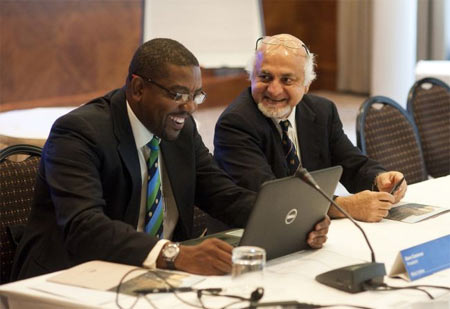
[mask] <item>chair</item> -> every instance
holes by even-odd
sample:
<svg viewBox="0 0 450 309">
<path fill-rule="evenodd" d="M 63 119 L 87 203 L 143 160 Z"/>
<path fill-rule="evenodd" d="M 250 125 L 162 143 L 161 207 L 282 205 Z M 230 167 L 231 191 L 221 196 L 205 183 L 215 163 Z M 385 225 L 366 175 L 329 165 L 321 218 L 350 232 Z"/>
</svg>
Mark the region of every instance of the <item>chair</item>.
<svg viewBox="0 0 450 309">
<path fill-rule="evenodd" d="M 382 164 L 385 169 L 390 170 L 394 170 L 402 172 L 405 176 L 406 181 L 410 184 L 422 181 L 427 179 L 427 174 L 424 161 L 417 130 L 411 118 L 404 109 L 391 99 L 383 96 L 375 96 L 366 100 L 360 107 L 356 125 L 357 137 L 357 144 L 363 153 Z"/>
<path fill-rule="evenodd" d="M 232 227 L 226 224 L 219 220 L 212 217 L 208 214 L 196 206 L 194 206 L 194 214 L 193 223 L 192 238 L 196 238 L 202 236 L 213 234 L 227 230 L 231 229 Z"/>
<path fill-rule="evenodd" d="M 193 228 L 192 233 L 192 238 L 195 238 L 205 234 L 205 229 L 207 229 L 207 222 L 208 214 L 207 214 L 202 210 L 196 206 L 194 206 Z"/>
<path fill-rule="evenodd" d="M 23 230 L 24 226 L 27 222 L 34 193 L 35 180 L 42 149 L 36 146 L 22 144 L 18 144 L 6 148 L 0 151 L 0 263 L 1 267 L 0 272 L 0 284 L 9 282 L 10 273 L 18 240 L 18 236 Z M 28 155 L 28 157 L 21 161 L 11 161 L 11 156 L 20 155 Z"/>
<path fill-rule="evenodd" d="M 416 82 L 409 91 L 407 109 L 412 116 L 418 129 L 426 166 L 428 173 L 434 177 L 438 177 L 450 174 L 450 89 L 448 85 L 441 81 L 435 78 L 425 78 Z"/>
</svg>

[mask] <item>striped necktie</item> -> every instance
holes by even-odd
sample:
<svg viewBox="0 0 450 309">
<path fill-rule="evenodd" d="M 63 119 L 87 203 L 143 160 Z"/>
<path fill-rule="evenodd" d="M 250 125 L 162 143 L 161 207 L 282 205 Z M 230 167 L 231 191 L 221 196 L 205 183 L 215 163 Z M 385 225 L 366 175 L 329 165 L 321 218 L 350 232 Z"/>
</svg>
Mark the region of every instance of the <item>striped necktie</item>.
<svg viewBox="0 0 450 309">
<path fill-rule="evenodd" d="M 289 175 L 293 175 L 297 169 L 300 163 L 298 157 L 297 152 L 293 143 L 289 137 L 287 135 L 290 124 L 289 120 L 283 120 L 285 121 L 280 121 L 279 123 L 282 129 L 282 145 L 285 155 L 285 157 L 289 171 Z"/>
<path fill-rule="evenodd" d="M 158 163 L 159 143 L 159 139 L 155 135 L 147 145 L 150 149 L 150 155 L 147 162 L 148 170 L 147 200 L 146 205 L 145 228 L 145 232 L 157 237 L 161 238 L 163 230 L 163 205 L 161 199 L 161 183 Z"/>
</svg>

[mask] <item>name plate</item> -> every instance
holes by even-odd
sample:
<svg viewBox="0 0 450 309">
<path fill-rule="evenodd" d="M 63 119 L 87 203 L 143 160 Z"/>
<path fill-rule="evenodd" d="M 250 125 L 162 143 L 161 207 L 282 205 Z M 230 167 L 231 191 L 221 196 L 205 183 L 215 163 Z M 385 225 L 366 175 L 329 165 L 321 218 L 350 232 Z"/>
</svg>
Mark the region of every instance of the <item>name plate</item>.
<svg viewBox="0 0 450 309">
<path fill-rule="evenodd" d="M 416 246 L 401 250 L 397 256 L 393 266 L 389 275 L 391 277 L 402 277 L 412 281 L 432 274 L 450 267 L 450 234 Z"/>
</svg>

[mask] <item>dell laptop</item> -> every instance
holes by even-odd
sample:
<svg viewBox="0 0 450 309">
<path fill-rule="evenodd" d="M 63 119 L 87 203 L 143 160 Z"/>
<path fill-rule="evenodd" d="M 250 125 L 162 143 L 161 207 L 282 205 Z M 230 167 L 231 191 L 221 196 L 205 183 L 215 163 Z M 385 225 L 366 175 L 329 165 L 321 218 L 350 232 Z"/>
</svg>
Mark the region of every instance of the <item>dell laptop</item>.
<svg viewBox="0 0 450 309">
<path fill-rule="evenodd" d="M 261 186 L 257 196 L 256 201 L 244 230 L 240 229 L 230 230 L 183 242 L 182 244 L 191 245 L 210 237 L 216 237 L 225 241 L 234 246 L 257 246 L 265 249 L 268 260 L 309 248 L 306 241 L 309 233 L 319 221 L 323 220 L 328 210 L 330 203 L 312 187 L 296 176 L 287 177 L 266 182 Z M 342 166 L 336 166 L 311 172 L 312 176 L 325 193 L 331 197 L 335 190 L 342 173 Z"/>
</svg>

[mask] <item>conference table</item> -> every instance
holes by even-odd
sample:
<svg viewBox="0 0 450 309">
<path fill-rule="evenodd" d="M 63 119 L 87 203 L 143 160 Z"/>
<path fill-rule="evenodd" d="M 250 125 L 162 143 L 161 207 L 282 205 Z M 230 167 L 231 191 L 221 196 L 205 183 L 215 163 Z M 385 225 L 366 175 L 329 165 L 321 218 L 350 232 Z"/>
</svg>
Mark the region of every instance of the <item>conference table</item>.
<svg viewBox="0 0 450 309">
<path fill-rule="evenodd" d="M 56 119 L 74 109 L 76 107 L 43 107 L 39 108 L 26 109 L 18 110 L 14 110 L 0 113 L 0 148 L 18 144 L 29 144 L 41 147 L 43 147 L 52 126 Z"/>
<path fill-rule="evenodd" d="M 425 288 L 435 299 L 431 300 L 424 292 L 411 289 L 391 291 L 367 291 L 355 294 L 344 292 L 321 284 L 315 280 L 316 275 L 340 267 L 370 261 L 370 252 L 360 231 L 347 219 L 332 220 L 326 244 L 322 249 L 301 251 L 267 262 L 263 275 L 248 280 L 243 283 L 229 276 L 187 276 L 196 288 L 222 287 L 226 293 L 248 297 L 249 287 L 262 286 L 265 291 L 261 302 L 269 302 L 295 300 L 299 302 L 326 305 L 341 304 L 336 308 L 349 308 L 348 305 L 361 306 L 369 308 L 450 308 L 450 291 L 445 289 Z M 47 281 L 48 279 L 69 272 L 70 269 L 0 286 L 0 305 L 7 308 L 118 308 L 115 302 L 116 293 L 90 289 Z M 375 252 L 377 261 L 385 264 L 388 275 L 400 250 L 421 244 L 450 234 L 450 212 L 446 212 L 416 223 L 407 223 L 385 219 L 377 223 L 359 223 L 366 233 Z M 450 201 L 448 197 L 450 185 L 450 175 L 409 186 L 403 203 L 410 202 L 439 206 L 450 210 Z M 150 294 L 145 298 L 139 298 L 133 308 L 190 308 L 178 298 L 201 307 L 194 292 L 174 294 L 168 293 Z M 431 285 L 450 286 L 450 269 L 448 268 L 433 274 L 411 282 L 404 279 L 385 277 L 385 282 L 391 286 Z M 220 308 L 235 301 L 235 299 L 208 296 L 202 298 L 206 308 Z M 120 294 L 120 305 L 124 308 L 130 308 L 136 298 Z M 229 308 L 243 308 L 248 306 L 248 302 L 232 304 Z M 445 246 L 439 249 L 446 251 L 450 257 L 450 247 Z"/>
</svg>

